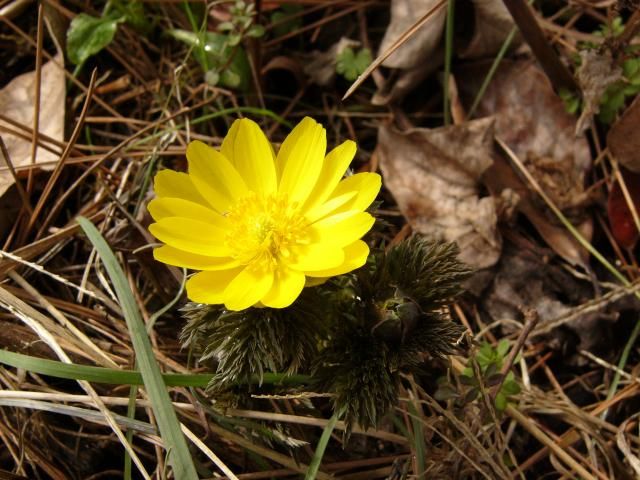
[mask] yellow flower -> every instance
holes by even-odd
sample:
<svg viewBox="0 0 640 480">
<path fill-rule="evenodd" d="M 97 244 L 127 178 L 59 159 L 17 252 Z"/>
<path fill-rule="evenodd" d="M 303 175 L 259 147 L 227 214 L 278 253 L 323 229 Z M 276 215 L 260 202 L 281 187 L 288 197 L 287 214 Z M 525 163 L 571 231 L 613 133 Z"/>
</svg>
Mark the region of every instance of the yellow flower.
<svg viewBox="0 0 640 480">
<path fill-rule="evenodd" d="M 200 271 L 190 278 L 186 284 L 187 294 L 192 301 L 208 304 L 224 304 L 229 310 L 241 310 L 254 305 L 283 308 L 293 303 L 307 282 L 352 271 L 365 263 L 370 248 L 360 238 L 373 226 L 374 218 L 364 211 L 373 201 L 380 190 L 381 177 L 374 173 L 359 173 L 342 179 L 356 151 L 355 142 L 347 140 L 326 155 L 326 131 L 320 124 L 307 117 L 300 122 L 286 138 L 277 154 L 257 124 L 249 119 L 235 120 L 218 151 L 199 141 L 192 142 L 187 146 L 188 174 L 169 170 L 160 171 L 155 178 L 154 187 L 157 197 L 147 206 L 155 222 L 148 228 L 164 245 L 154 250 L 154 257 L 164 263 Z"/>
</svg>

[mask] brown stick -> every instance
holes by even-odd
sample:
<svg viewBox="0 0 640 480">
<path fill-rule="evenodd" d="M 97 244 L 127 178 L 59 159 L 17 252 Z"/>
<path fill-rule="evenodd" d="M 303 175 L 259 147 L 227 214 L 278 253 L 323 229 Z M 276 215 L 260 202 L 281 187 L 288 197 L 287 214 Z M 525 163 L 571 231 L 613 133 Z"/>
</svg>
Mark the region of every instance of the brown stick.
<svg viewBox="0 0 640 480">
<path fill-rule="evenodd" d="M 572 75 L 567 68 L 561 61 L 559 57 L 547 40 L 530 7 L 525 0 L 502 0 L 509 11 L 525 40 L 529 45 L 541 66 L 550 80 L 555 90 L 558 91 L 562 88 L 577 92 L 578 87 Z"/>
</svg>

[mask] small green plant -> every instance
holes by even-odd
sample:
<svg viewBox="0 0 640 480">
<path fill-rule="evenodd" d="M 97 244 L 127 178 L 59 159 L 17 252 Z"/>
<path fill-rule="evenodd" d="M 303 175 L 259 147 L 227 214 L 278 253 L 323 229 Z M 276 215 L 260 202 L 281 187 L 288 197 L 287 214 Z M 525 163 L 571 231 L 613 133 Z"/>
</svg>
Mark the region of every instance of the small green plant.
<svg viewBox="0 0 640 480">
<path fill-rule="evenodd" d="M 172 37 L 192 47 L 192 53 L 205 73 L 205 80 L 211 85 L 217 85 L 244 90 L 250 85 L 250 67 L 245 50 L 239 45 L 234 47 L 229 44 L 227 35 L 214 32 L 205 32 L 201 34 L 179 29 L 174 29 L 167 32 Z"/>
<path fill-rule="evenodd" d="M 277 37 L 283 36 L 302 27 L 302 18 L 296 15 L 303 11 L 302 5 L 292 4 L 284 4 L 277 10 L 272 13 L 270 17 L 271 23 L 273 26 L 273 35 Z"/>
<path fill-rule="evenodd" d="M 223 22 L 218 25 L 218 30 L 227 35 L 228 44 L 233 47 L 240 43 L 244 36 L 255 38 L 260 38 L 265 34 L 264 26 L 254 23 L 255 17 L 255 7 L 254 3 L 248 3 L 243 0 L 237 0 L 230 10 L 231 20 Z"/>
<path fill-rule="evenodd" d="M 598 120 L 604 124 L 612 124 L 618 114 L 624 107 L 629 99 L 640 93 L 640 60 L 639 51 L 636 45 L 627 45 L 622 50 L 622 55 L 614 55 L 613 66 L 620 65 L 622 72 L 621 77 L 608 86 L 600 98 Z M 616 17 L 608 24 L 601 25 L 593 34 L 606 40 L 602 46 L 591 42 L 583 42 L 579 44 L 579 50 L 584 51 L 589 50 L 601 52 L 608 45 L 607 41 L 611 41 L 623 33 L 625 26 L 621 17 Z M 559 92 L 560 97 L 564 102 L 566 111 L 573 114 L 585 107 L 577 93 L 564 90 Z M 574 59 L 575 67 L 580 67 L 582 60 L 580 54 L 575 54 Z"/>
<path fill-rule="evenodd" d="M 459 378 L 460 384 L 464 386 L 461 390 L 456 388 L 443 376 L 439 381 L 439 387 L 435 394 L 435 398 L 443 401 L 452 399 L 456 401 L 456 406 L 461 407 L 477 399 L 483 390 L 488 390 L 501 383 L 500 388 L 495 394 L 495 409 L 500 412 L 505 410 L 513 395 L 518 394 L 521 390 L 513 372 L 508 372 L 505 377 L 500 373 L 509 350 L 509 342 L 503 338 L 495 348 L 489 343 L 484 342 L 474 357 L 470 359 L 466 367 L 462 372 Z M 475 366 L 477 366 L 480 376 L 476 374 Z"/>
<path fill-rule="evenodd" d="M 147 32 L 151 25 L 146 18 L 142 3 L 137 1 L 113 1 L 107 3 L 101 17 L 96 17 L 83 13 L 79 14 L 73 19 L 67 32 L 67 54 L 70 61 L 80 67 L 85 61 L 105 48 L 112 42 L 119 24 L 126 22 L 138 31 Z"/>
<path fill-rule="evenodd" d="M 370 50 L 366 48 L 361 49 L 356 53 L 352 48 L 346 47 L 338 55 L 336 59 L 336 72 L 344 77 L 347 81 L 353 81 L 361 75 L 371 63 L 372 59 Z"/>
</svg>

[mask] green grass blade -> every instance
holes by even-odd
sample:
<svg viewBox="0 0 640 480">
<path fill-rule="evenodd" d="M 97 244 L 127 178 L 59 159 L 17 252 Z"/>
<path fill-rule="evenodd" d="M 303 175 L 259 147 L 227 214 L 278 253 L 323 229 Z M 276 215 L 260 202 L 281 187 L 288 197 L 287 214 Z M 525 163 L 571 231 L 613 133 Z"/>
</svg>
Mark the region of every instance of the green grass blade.
<svg viewBox="0 0 640 480">
<path fill-rule="evenodd" d="M 305 480 L 315 480 L 319 470 L 324 454 L 332 433 L 343 411 L 335 413 L 331 418 L 325 427 L 317 445 L 312 459 L 310 463 L 305 476 Z"/>
<path fill-rule="evenodd" d="M 13 367 L 31 371 L 43 375 L 73 380 L 85 380 L 90 382 L 120 385 L 143 385 L 142 375 L 138 371 L 112 369 L 108 368 L 65 363 L 12 352 L 5 350 L 0 350 L 0 363 Z M 165 386 L 205 387 L 212 378 L 212 374 L 162 374 Z"/>
<path fill-rule="evenodd" d="M 156 361 L 146 329 L 124 273 L 121 268 L 115 256 L 102 236 L 92 223 L 84 217 L 78 217 L 78 222 L 97 251 L 110 278 L 123 311 L 130 334 L 142 378 L 149 397 L 159 430 L 168 454 L 169 463 L 173 469 L 175 478 L 190 480 L 198 477 L 185 437 L 184 437 L 159 367 Z"/>
</svg>

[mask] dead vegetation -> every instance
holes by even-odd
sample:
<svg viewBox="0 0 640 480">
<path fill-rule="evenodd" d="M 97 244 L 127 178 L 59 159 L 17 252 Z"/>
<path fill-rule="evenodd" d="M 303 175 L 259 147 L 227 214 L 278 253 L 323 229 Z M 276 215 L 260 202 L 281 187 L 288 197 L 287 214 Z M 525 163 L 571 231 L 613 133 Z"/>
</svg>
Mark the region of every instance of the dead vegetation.
<svg viewBox="0 0 640 480">
<path fill-rule="evenodd" d="M 147 329 L 160 370 L 176 374 L 167 384 L 200 478 L 296 478 L 320 460 L 318 479 L 485 478 L 631 479 L 640 476 L 638 269 L 636 246 L 640 227 L 639 124 L 640 58 L 636 36 L 640 19 L 635 3 L 539 1 L 531 9 L 521 0 L 415 1 L 306 0 L 237 2 L 113 1 L 105 12 L 102 2 L 0 1 L 0 131 L 3 165 L 0 169 L 0 347 L 0 478 L 165 478 L 169 469 L 149 397 L 139 382 L 131 335 L 102 259 L 75 220 L 82 215 L 95 225 L 116 254 Z M 205 389 L 213 366 L 198 363 L 181 343 L 184 272 L 153 261 L 146 204 L 152 196 L 152 175 L 162 167 L 186 170 L 185 147 L 193 138 L 218 146 L 234 117 L 249 116 L 260 123 L 276 145 L 305 114 L 325 124 L 331 147 L 348 137 L 358 142 L 355 171 L 381 171 L 384 178 L 378 226 L 368 240 L 377 248 L 397 244 L 413 232 L 457 243 L 464 261 L 477 270 L 449 313 L 468 333 L 448 359 L 423 362 L 419 372 L 401 377 L 397 404 L 368 431 L 355 426 L 350 437 L 339 434 L 350 427 L 334 418 L 327 392 L 310 390 L 305 375 L 265 377 L 263 387 L 241 385 L 216 397 Z M 82 13 L 102 21 L 90 25 L 112 39 L 96 50 L 95 37 L 82 37 L 71 56 L 66 38 L 70 21 Z M 99 367 L 104 370 L 70 370 L 39 359 Z M 326 452 L 317 459 L 316 446 L 328 441 Z M 522 21 L 533 21 L 539 28 L 522 28 Z M 348 99 L 341 99 L 362 73 Z"/>
</svg>

